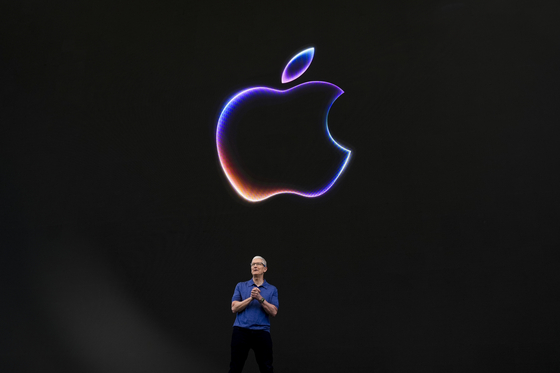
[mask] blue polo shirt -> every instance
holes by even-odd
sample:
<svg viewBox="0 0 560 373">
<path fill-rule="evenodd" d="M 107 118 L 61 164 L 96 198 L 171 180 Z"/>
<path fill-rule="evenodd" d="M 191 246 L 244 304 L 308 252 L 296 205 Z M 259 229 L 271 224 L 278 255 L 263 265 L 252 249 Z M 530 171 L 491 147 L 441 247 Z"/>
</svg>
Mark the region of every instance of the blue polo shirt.
<svg viewBox="0 0 560 373">
<path fill-rule="evenodd" d="M 241 327 L 256 330 L 264 330 L 270 332 L 270 323 L 269 316 L 264 310 L 258 300 L 254 299 L 249 304 L 243 311 L 237 313 L 235 322 L 233 326 Z M 248 298 L 250 298 L 253 287 L 258 286 L 251 280 L 237 284 L 231 301 L 242 301 Z M 268 283 L 265 279 L 263 283 L 259 288 L 261 295 L 268 302 L 279 308 L 278 296 L 278 292 L 276 287 Z"/>
</svg>

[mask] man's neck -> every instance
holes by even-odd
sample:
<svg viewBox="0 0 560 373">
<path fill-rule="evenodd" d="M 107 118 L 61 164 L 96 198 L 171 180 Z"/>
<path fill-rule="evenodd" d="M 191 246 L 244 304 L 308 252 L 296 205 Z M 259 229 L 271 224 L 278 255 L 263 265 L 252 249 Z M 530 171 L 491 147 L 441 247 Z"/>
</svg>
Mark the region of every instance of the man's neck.
<svg viewBox="0 0 560 373">
<path fill-rule="evenodd" d="M 253 276 L 253 281 L 257 286 L 261 286 L 264 282 L 264 276 L 260 275 L 261 276 Z"/>
</svg>

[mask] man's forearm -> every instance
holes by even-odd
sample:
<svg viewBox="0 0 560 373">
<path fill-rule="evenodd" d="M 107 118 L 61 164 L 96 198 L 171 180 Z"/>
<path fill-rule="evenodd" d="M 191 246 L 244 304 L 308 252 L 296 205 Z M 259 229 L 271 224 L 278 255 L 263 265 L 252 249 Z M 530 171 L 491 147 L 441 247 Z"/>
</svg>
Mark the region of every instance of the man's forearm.
<svg viewBox="0 0 560 373">
<path fill-rule="evenodd" d="M 264 311 L 269 315 L 275 317 L 278 311 L 276 307 L 272 304 L 264 300 L 263 304 L 262 302 L 261 304 L 263 308 Z"/>
<path fill-rule="evenodd" d="M 242 301 L 233 301 L 232 304 L 232 313 L 237 313 L 243 311 L 249 304 L 249 303 L 254 299 L 250 297 Z"/>
</svg>

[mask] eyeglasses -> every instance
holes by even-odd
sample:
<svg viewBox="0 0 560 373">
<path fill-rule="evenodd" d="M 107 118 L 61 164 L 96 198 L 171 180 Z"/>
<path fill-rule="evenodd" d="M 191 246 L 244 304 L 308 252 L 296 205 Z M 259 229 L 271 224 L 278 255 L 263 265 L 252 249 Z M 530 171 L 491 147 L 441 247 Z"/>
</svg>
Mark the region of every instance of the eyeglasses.
<svg viewBox="0 0 560 373">
<path fill-rule="evenodd" d="M 260 262 L 253 262 L 255 263 L 251 263 L 251 267 L 256 265 L 259 266 L 264 266 L 264 263 Z"/>
</svg>

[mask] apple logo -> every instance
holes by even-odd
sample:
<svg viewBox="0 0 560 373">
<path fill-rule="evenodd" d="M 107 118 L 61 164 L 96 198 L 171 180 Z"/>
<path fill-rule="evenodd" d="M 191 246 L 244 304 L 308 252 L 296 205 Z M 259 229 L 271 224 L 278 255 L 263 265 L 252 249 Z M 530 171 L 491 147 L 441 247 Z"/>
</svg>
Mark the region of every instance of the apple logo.
<svg viewBox="0 0 560 373">
<path fill-rule="evenodd" d="M 279 90 L 267 87 L 253 87 L 239 91 L 225 104 L 218 118 L 216 132 L 216 143 L 219 161 L 228 181 L 239 196 L 250 202 L 258 202 L 279 194 L 294 194 L 309 198 L 321 196 L 332 188 L 348 165 L 352 152 L 335 141 L 329 132 L 328 123 L 328 114 L 332 105 L 337 98 L 344 93 L 339 87 L 331 83 L 322 81 L 308 81 L 285 90 Z M 315 48 L 308 48 L 295 55 L 284 68 L 281 79 L 282 83 L 288 83 L 300 77 L 308 68 L 313 60 Z M 299 179 L 291 183 L 281 178 L 289 178 L 289 172 L 282 172 L 279 164 L 287 165 L 289 170 L 304 164 L 304 175 L 312 175 L 310 180 L 303 182 Z M 319 161 L 312 159 L 319 146 L 330 151 L 332 155 L 326 162 L 323 156 Z M 282 146 L 287 144 L 289 149 L 281 160 L 266 157 L 283 153 Z M 282 137 L 280 131 L 285 128 L 288 134 Z M 253 138 L 267 138 L 269 141 L 257 141 Z M 308 133 L 315 133 L 315 138 L 306 137 Z M 253 143 L 242 142 L 248 138 L 253 139 Z M 256 161 L 260 161 L 260 168 L 254 166 Z M 305 143 L 295 143 L 299 139 L 304 139 Z M 322 168 L 317 165 L 321 162 L 326 165 Z M 316 128 L 321 130 L 312 131 L 307 128 Z M 320 177 L 313 174 L 320 172 Z M 290 129 L 290 125 L 298 125 Z"/>
</svg>

